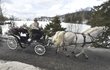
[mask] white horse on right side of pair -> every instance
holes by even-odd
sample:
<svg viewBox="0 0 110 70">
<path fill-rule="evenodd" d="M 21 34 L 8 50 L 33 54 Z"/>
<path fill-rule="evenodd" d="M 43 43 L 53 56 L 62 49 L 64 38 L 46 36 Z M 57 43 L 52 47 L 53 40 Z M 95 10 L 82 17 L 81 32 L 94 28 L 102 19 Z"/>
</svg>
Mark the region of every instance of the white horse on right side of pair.
<svg viewBox="0 0 110 70">
<path fill-rule="evenodd" d="M 85 52 L 85 48 L 89 47 L 90 46 L 94 43 L 94 39 L 95 39 L 105 31 L 106 31 L 107 27 L 106 29 L 103 25 L 103 27 L 94 27 L 89 29 L 82 33 L 77 34 L 79 33 L 77 33 L 65 31 L 57 31 L 55 35 L 53 36 L 52 41 L 57 48 L 57 52 L 60 50 L 58 49 L 62 47 L 67 48 L 67 46 L 71 45 L 75 45 L 75 47 L 82 47 L 81 51 L 77 54 L 75 54 L 75 57 L 77 57 L 81 55 L 82 54 L 84 54 L 85 58 L 88 58 L 87 54 Z"/>
</svg>

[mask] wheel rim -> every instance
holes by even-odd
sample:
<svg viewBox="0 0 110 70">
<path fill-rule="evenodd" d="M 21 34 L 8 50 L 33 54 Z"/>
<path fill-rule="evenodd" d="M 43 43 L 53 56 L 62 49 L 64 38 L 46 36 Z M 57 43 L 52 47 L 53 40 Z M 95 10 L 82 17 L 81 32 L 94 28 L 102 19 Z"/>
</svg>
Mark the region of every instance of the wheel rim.
<svg viewBox="0 0 110 70">
<path fill-rule="evenodd" d="M 44 55 L 46 51 L 45 47 L 41 45 L 36 45 L 34 49 L 36 53 L 36 54 L 40 55 Z"/>
<path fill-rule="evenodd" d="M 13 38 L 10 37 L 9 39 L 8 37 L 7 44 L 9 48 L 14 50 L 15 49 L 17 48 L 17 44 L 16 39 L 12 37 Z"/>
</svg>

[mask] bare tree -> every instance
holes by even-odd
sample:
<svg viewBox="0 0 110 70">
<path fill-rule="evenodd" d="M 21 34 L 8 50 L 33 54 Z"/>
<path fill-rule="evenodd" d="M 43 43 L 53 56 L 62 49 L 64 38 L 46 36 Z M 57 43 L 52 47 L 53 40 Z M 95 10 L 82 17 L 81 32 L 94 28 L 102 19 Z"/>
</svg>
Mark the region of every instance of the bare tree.
<svg viewBox="0 0 110 70">
<path fill-rule="evenodd" d="M 0 24 L 3 24 L 4 20 L 4 17 L 2 11 L 1 4 L 1 0 L 0 1 Z"/>
</svg>

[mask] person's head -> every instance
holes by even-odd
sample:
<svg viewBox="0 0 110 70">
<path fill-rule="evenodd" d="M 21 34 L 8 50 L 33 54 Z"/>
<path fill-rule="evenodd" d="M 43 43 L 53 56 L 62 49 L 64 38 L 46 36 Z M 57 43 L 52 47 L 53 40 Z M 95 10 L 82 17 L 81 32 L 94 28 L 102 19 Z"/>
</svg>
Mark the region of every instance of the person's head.
<svg viewBox="0 0 110 70">
<path fill-rule="evenodd" d="M 37 22 L 38 21 L 37 18 L 34 18 L 34 22 Z"/>
</svg>

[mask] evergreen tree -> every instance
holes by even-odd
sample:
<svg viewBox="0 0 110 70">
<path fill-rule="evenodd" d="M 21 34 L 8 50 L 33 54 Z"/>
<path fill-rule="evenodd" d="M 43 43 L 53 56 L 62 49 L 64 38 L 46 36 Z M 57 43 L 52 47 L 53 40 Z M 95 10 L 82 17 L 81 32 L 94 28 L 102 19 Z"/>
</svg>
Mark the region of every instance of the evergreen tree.
<svg viewBox="0 0 110 70">
<path fill-rule="evenodd" d="M 104 27 L 108 28 L 102 35 L 102 36 L 97 39 L 97 43 L 98 41 L 100 45 L 100 47 L 105 47 L 110 46 L 110 43 L 107 42 L 110 40 L 109 35 L 110 37 L 110 0 L 104 3 L 99 6 L 95 6 L 93 9 L 93 14 L 91 20 L 90 19 L 88 24 L 90 24 L 92 26 L 106 26 Z M 95 45 L 99 47 L 99 45 L 95 44 Z"/>
<path fill-rule="evenodd" d="M 110 28 L 110 0 L 104 3 L 99 6 L 95 6 L 93 10 L 94 10 L 93 13 L 91 20 L 89 20 L 89 21 L 88 25 L 89 24 L 92 26 L 107 26 L 108 27 L 109 26 Z"/>
<path fill-rule="evenodd" d="M 82 10 L 72 13 L 65 14 L 64 21 L 65 22 L 69 23 L 73 23 L 82 24 L 84 22 L 82 21 L 89 20 L 90 19 L 92 12 L 86 9 L 85 9 L 83 10 Z"/>
<path fill-rule="evenodd" d="M 0 1 L 0 25 L 3 24 L 4 20 L 4 17 L 2 11 L 1 4 L 1 0 Z"/>
<path fill-rule="evenodd" d="M 89 24 L 92 26 L 104 26 L 109 28 L 107 32 L 107 35 L 110 35 L 110 0 L 104 3 L 99 6 L 95 6 L 93 10 L 94 10 L 93 13 L 91 20 L 89 20 L 89 21 L 88 25 Z"/>
<path fill-rule="evenodd" d="M 52 36 L 58 31 L 64 31 L 65 29 L 66 28 L 62 28 L 60 23 L 62 22 L 60 21 L 58 16 L 55 16 L 52 21 L 48 24 L 46 26 L 44 29 L 44 31 L 48 36 Z"/>
</svg>

